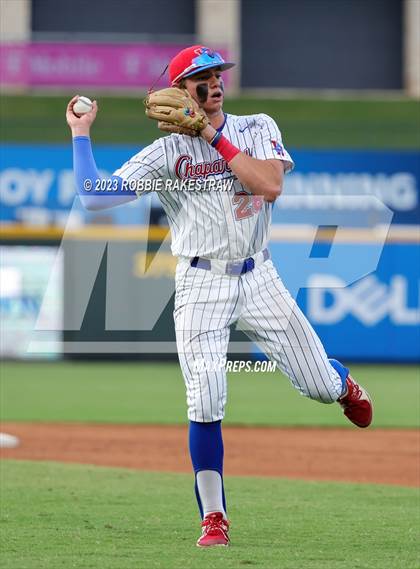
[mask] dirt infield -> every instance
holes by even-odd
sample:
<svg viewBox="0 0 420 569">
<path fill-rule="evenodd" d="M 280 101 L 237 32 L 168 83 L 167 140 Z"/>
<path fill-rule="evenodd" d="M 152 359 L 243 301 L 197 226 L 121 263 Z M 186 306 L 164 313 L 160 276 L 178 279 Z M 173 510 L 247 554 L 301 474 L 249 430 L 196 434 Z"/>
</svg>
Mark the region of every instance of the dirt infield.
<svg viewBox="0 0 420 569">
<path fill-rule="evenodd" d="M 420 470 L 418 456 L 420 445 L 420 433 L 415 430 L 375 429 L 370 430 L 301 428 L 254 428 L 224 427 L 225 451 L 225 472 L 229 475 L 247 475 L 285 477 L 294 479 L 321 480 L 393 484 L 408 486 L 418 486 L 420 481 Z M 45 460 L 123 467 L 150 471 L 191 472 L 187 444 L 187 427 L 158 426 L 30 423 L 1 423 L 0 431 L 18 436 L 21 441 L 20 446 L 14 449 L 1 449 L 2 458 Z"/>
</svg>

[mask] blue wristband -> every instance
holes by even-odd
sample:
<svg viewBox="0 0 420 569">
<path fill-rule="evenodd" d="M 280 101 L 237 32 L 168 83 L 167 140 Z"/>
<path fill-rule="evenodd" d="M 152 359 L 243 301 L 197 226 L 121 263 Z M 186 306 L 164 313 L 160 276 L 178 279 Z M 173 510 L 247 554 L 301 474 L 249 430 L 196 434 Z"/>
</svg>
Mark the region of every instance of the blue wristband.
<svg viewBox="0 0 420 569">
<path fill-rule="evenodd" d="M 210 145 L 215 148 L 217 144 L 222 136 L 222 132 L 220 131 L 218 131 L 210 142 Z"/>
</svg>

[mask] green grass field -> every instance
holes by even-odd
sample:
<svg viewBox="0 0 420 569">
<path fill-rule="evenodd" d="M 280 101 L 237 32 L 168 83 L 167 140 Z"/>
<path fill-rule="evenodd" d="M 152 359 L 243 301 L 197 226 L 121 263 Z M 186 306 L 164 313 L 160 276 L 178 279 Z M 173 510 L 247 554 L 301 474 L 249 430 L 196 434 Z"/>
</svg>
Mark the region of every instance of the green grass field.
<svg viewBox="0 0 420 569">
<path fill-rule="evenodd" d="M 229 512 L 232 522 L 232 547 L 228 549 L 199 550 L 193 545 L 198 536 L 199 520 L 192 498 L 192 477 L 185 475 L 131 472 L 127 470 L 40 463 L 9 461 L 2 466 L 2 487 L 8 490 L 2 495 L 1 528 L 3 569 L 155 569 L 208 569 L 216 567 L 227 569 L 249 567 L 263 569 L 418 569 L 419 563 L 416 535 L 419 526 L 418 493 L 415 489 L 382 486 L 300 482 L 287 480 L 229 477 L 225 484 L 233 505 Z"/>
<path fill-rule="evenodd" d="M 251 114 L 263 112 L 273 117 L 281 128 L 286 145 L 291 148 L 363 148 L 420 149 L 420 112 L 418 102 L 413 100 L 339 100 L 305 99 L 296 100 L 241 97 L 237 99 L 226 99 L 225 111 L 235 114 Z M 67 143 L 70 137 L 65 120 L 65 109 L 71 94 L 67 96 L 2 96 L 0 103 L 1 140 L 10 142 Z M 155 123 L 145 117 L 142 101 L 143 95 L 137 98 L 97 96 L 101 110 L 91 133 L 96 143 L 146 144 L 160 135 Z M 96 93 L 84 93 L 94 98 Z"/>
<path fill-rule="evenodd" d="M 393 486 L 299 481 L 267 478 L 226 477 L 233 545 L 228 549 L 198 550 L 194 545 L 199 533 L 199 520 L 194 498 L 192 475 L 139 472 L 101 467 L 10 460 L 2 462 L 0 484 L 2 505 L 0 519 L 2 547 L 1 566 L 5 569 L 210 569 L 214 567 L 238 569 L 248 566 L 258 569 L 416 569 L 420 566 L 416 538 L 419 527 L 419 494 L 416 489 Z M 177 364 L 103 363 L 6 363 L 0 365 L 2 420 L 67 421 L 170 424 L 186 422 L 183 381 Z M 226 423 L 265 425 L 316 425 L 349 427 L 338 406 L 324 406 L 300 397 L 279 373 L 243 374 L 229 376 L 230 397 Z M 419 423 L 420 382 L 417 368 L 410 366 L 355 366 L 351 370 L 371 390 L 376 406 L 375 426 L 415 427 Z"/>
<path fill-rule="evenodd" d="M 184 384 L 178 364 L 110 363 L 8 363 L 1 364 L 1 415 L 4 420 L 31 421 L 64 421 L 175 424 L 186 423 Z M 327 406 L 311 401 L 299 395 L 283 375 L 276 373 L 234 373 L 229 375 L 228 383 L 229 389 L 226 423 L 254 425 L 312 425 L 352 427 L 344 418 L 338 405 Z M 370 392 L 375 402 L 375 427 L 415 427 L 419 425 L 420 411 L 420 378 L 419 369 L 413 366 L 401 366 L 381 365 L 369 366 L 353 365 L 352 372 Z"/>
</svg>

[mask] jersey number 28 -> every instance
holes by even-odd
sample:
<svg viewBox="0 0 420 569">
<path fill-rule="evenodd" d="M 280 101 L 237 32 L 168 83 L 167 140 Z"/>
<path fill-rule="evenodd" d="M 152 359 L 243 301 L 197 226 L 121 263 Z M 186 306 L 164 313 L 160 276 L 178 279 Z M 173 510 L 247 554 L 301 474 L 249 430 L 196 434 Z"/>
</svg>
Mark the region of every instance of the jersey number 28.
<svg viewBox="0 0 420 569">
<path fill-rule="evenodd" d="M 232 200 L 234 205 L 236 206 L 235 211 L 235 219 L 238 221 L 252 216 L 260 211 L 262 207 L 264 201 L 262 197 L 253 195 L 250 195 L 245 192 L 238 192 L 233 196 Z"/>
</svg>

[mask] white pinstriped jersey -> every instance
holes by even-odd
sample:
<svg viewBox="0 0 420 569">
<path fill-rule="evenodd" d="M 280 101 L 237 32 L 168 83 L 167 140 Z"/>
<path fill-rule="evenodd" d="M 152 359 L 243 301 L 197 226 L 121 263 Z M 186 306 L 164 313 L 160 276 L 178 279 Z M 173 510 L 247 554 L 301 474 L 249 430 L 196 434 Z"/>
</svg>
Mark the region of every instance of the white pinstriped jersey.
<svg viewBox="0 0 420 569">
<path fill-rule="evenodd" d="M 158 191 L 158 196 L 167 215 L 172 235 L 172 252 L 175 256 L 192 257 L 199 256 L 211 259 L 234 260 L 246 258 L 260 251 L 266 247 L 271 219 L 271 204 L 252 194 L 242 185 L 216 150 L 200 137 L 194 138 L 184 135 L 171 135 L 158 139 L 130 159 L 113 174 L 129 181 L 151 179 L 172 180 L 177 182 L 194 179 L 234 180 L 228 192 L 218 189 L 211 191 L 200 190 Z M 225 114 L 226 119 L 223 128 L 223 135 L 242 151 L 257 159 L 278 159 L 284 161 L 286 172 L 293 168 L 293 161 L 283 145 L 281 134 L 275 122 L 265 114 L 242 116 Z"/>
</svg>

